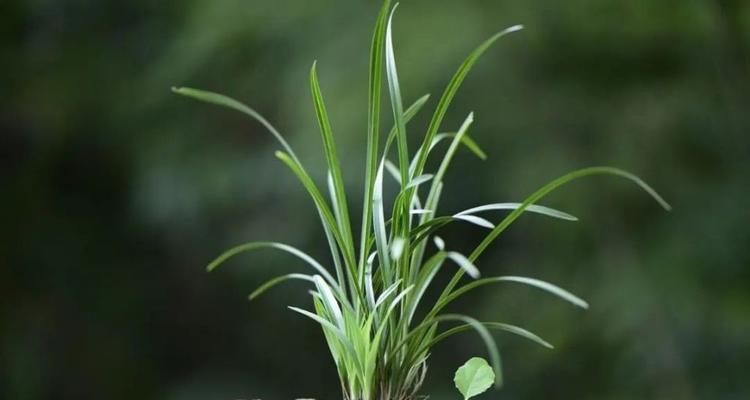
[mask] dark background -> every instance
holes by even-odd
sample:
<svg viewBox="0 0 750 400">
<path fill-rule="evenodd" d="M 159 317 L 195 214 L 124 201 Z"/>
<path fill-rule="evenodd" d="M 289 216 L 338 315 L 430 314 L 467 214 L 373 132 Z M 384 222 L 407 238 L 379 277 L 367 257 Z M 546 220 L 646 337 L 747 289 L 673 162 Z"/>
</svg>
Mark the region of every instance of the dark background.
<svg viewBox="0 0 750 400">
<path fill-rule="evenodd" d="M 291 258 L 271 252 L 242 256 L 214 274 L 205 274 L 204 265 L 229 246 L 249 240 L 277 240 L 296 245 L 324 261 L 326 249 L 312 204 L 289 171 L 272 156 L 277 144 L 258 124 L 238 114 L 171 95 L 170 85 L 189 85 L 223 92 L 248 102 L 279 127 L 320 182 L 325 166 L 307 83 L 308 69 L 315 58 L 343 160 L 353 211 L 358 216 L 365 148 L 367 60 L 371 28 L 378 5 L 375 0 L 177 1 L 11 0 L 0 7 L 0 398 L 10 400 L 65 399 L 137 399 L 338 398 L 338 383 L 318 326 L 285 310 L 288 304 L 310 307 L 305 287 L 291 283 L 250 304 L 244 296 L 266 278 L 303 268 Z M 454 307 L 485 320 L 500 320 L 528 327 L 557 346 L 550 352 L 513 336 L 499 335 L 507 377 L 506 388 L 482 398 L 525 399 L 750 399 L 750 48 L 750 2 L 742 0 L 461 0 L 404 0 L 396 16 L 395 37 L 403 91 L 407 103 L 428 92 L 434 95 L 425 111 L 411 124 L 410 136 L 419 137 L 441 91 L 464 56 L 483 39 L 507 26 L 523 22 L 527 29 L 499 41 L 473 69 L 442 127 L 454 130 L 470 110 L 477 114 L 472 135 L 491 156 L 483 162 L 461 150 L 448 177 L 442 210 L 446 213 L 489 202 L 518 201 L 548 180 L 579 167 L 608 163 L 642 175 L 674 205 L 668 214 L 633 185 L 618 179 L 594 178 L 567 186 L 543 202 L 581 217 L 575 224 L 533 216 L 522 217 L 478 262 L 487 275 L 513 273 L 547 279 L 575 292 L 593 304 L 586 313 L 526 288 L 495 287 L 476 292 Z M 470 356 L 485 354 L 480 340 L 469 333 L 436 347 L 424 391 L 434 399 L 459 399 L 452 385 L 453 370 Z M 444 234 L 452 247 L 469 250 L 484 232 L 469 225 Z"/>
</svg>

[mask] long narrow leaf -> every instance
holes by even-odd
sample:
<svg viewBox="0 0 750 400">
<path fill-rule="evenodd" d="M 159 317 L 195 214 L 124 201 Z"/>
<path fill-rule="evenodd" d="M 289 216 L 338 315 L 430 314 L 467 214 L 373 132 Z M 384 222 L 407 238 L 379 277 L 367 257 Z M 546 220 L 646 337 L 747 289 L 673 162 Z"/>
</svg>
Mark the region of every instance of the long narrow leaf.
<svg viewBox="0 0 750 400">
<path fill-rule="evenodd" d="M 373 197 L 372 210 L 373 208 L 373 226 L 375 233 L 375 240 L 378 251 L 377 253 L 379 258 L 381 267 L 387 282 L 392 282 L 392 277 L 390 257 L 388 249 L 388 239 L 385 226 L 385 214 L 383 202 L 383 173 L 384 163 L 382 160 L 376 176 Z"/>
<path fill-rule="evenodd" d="M 292 246 L 286 244 L 275 242 L 249 242 L 234 247 L 224 252 L 206 267 L 209 272 L 214 270 L 230 258 L 238 254 L 249 251 L 265 248 L 274 248 L 291 254 L 301 259 L 311 266 L 331 284 L 338 288 L 336 280 L 331 275 L 322 265 L 313 258 L 302 251 Z"/>
<path fill-rule="evenodd" d="M 336 324 L 339 328 L 344 329 L 344 319 L 342 312 L 330 287 L 319 275 L 315 275 L 313 278 L 318 291 L 321 295 L 323 303 L 329 314 L 333 317 Z"/>
<path fill-rule="evenodd" d="M 496 226 L 489 221 L 483 218 L 472 215 L 462 214 L 455 214 L 453 218 L 471 223 L 484 228 L 492 229 Z"/>
<path fill-rule="evenodd" d="M 522 29 L 522 25 L 516 25 L 499 32 L 488 39 L 479 46 L 466 58 L 453 76 L 442 95 L 428 127 L 422 147 L 426 148 L 430 145 L 440 126 L 447 110 L 464 79 L 475 63 L 490 46 L 501 37 L 511 33 Z M 425 151 L 420 153 L 415 172 L 417 174 L 421 174 L 424 168 L 426 160 L 427 152 Z"/>
<path fill-rule="evenodd" d="M 619 176 L 625 178 L 634 182 L 650 195 L 667 211 L 671 210 L 671 206 L 652 188 L 640 178 L 633 174 L 617 168 L 603 166 L 601 167 L 593 167 L 577 170 L 563 176 L 552 181 L 538 190 L 526 199 L 519 208 L 516 209 L 510 214 L 478 245 L 469 258 L 474 261 L 498 235 L 501 233 L 531 205 L 539 200 L 557 188 L 574 180 L 588 176 L 602 174 Z"/>
<path fill-rule="evenodd" d="M 345 347 L 349 351 L 353 354 L 357 353 L 356 352 L 353 347 L 351 342 L 344 332 L 329 321 L 311 312 L 292 306 L 288 306 L 289 309 L 296 312 L 301 314 L 317 322 L 323 326 L 324 330 L 333 333 Z M 361 363 L 355 364 L 361 369 Z"/>
<path fill-rule="evenodd" d="M 335 199 L 340 217 L 339 223 L 341 233 L 345 242 L 349 248 L 349 251 L 354 252 L 354 247 L 345 190 L 336 148 L 328 115 L 319 85 L 317 76 L 316 67 L 317 63 L 313 63 L 310 72 L 310 83 L 313 101 L 320 129 L 329 170 L 331 174 L 335 191 Z"/>
<path fill-rule="evenodd" d="M 248 295 L 249 300 L 253 300 L 258 297 L 266 291 L 275 286 L 283 282 L 296 279 L 300 280 L 304 280 L 315 283 L 313 277 L 309 275 L 296 273 L 291 273 L 274 278 L 266 282 L 250 293 L 249 297 Z"/>
<path fill-rule="evenodd" d="M 416 281 L 416 289 L 407 302 L 407 324 L 410 324 L 418 306 L 427 289 L 447 257 L 447 252 L 442 251 L 442 247 L 440 250 L 431 257 L 427 261 L 422 268 Z"/>
<path fill-rule="evenodd" d="M 600 166 L 581 169 L 571 172 L 556 179 L 548 183 L 525 199 L 521 206 L 517 208 L 502 220 L 485 238 L 474 250 L 469 257 L 470 260 L 475 261 L 493 241 L 525 211 L 533 204 L 537 202 L 556 189 L 568 183 L 581 178 L 596 175 L 612 175 L 621 177 L 630 180 L 639 186 L 667 211 L 671 210 L 671 206 L 649 185 L 636 175 L 620 169 L 606 166 Z M 450 294 L 462 277 L 462 271 L 458 271 L 453 277 L 444 290 L 442 296 Z"/>
<path fill-rule="evenodd" d="M 408 123 L 423 107 L 429 99 L 431 95 L 427 94 L 421 97 L 414 102 L 411 106 L 404 111 L 403 116 L 405 123 Z M 389 149 L 394 140 L 396 140 L 397 132 L 395 123 L 388 135 L 385 145 L 383 155 L 387 155 Z"/>
<path fill-rule="evenodd" d="M 226 107 L 239 111 L 251 117 L 260 123 L 274 136 L 284 149 L 288 153 L 298 162 L 296 155 L 287 142 L 274 126 L 268 122 L 265 118 L 256 111 L 243 103 L 224 95 L 208 91 L 185 87 L 173 87 L 172 92 L 209 103 Z"/>
<path fill-rule="evenodd" d="M 399 285 L 400 285 L 401 281 L 399 280 L 392 285 L 381 293 L 374 305 L 373 310 L 377 309 L 388 297 L 389 296 L 397 290 Z"/>
<path fill-rule="evenodd" d="M 386 29 L 385 48 L 386 68 L 387 78 L 392 108 L 397 135 L 397 140 L 400 172 L 402 188 L 404 188 L 408 185 L 410 177 L 408 171 L 409 171 L 408 150 L 406 138 L 406 132 L 403 107 L 401 93 L 396 65 L 392 39 L 392 20 L 398 4 L 392 9 Z"/>
<path fill-rule="evenodd" d="M 516 276 L 501 276 L 479 279 L 465 284 L 449 294 L 443 294 L 425 319 L 426 320 L 435 315 L 446 306 L 453 301 L 464 294 L 476 288 L 489 284 L 509 282 L 525 284 L 545 291 L 561 298 L 577 306 L 585 309 L 588 308 L 588 303 L 571 293 L 557 286 L 547 282 L 536 279 Z"/>
<path fill-rule="evenodd" d="M 473 113 L 469 113 L 456 134 L 439 167 L 433 178 L 427 198 L 425 207 L 432 210 L 436 210 L 438 206 L 441 191 L 443 186 L 442 179 L 463 136 L 465 136 L 469 128 L 473 122 Z M 422 261 L 426 247 L 425 243 L 412 244 L 416 247 L 410 268 L 413 273 Z M 421 216 L 420 221 L 423 224 L 433 218 L 435 214 L 425 214 Z M 481 222 L 479 218 L 470 218 L 464 220 L 474 223 Z M 414 173 L 422 173 L 418 166 Z M 427 147 L 428 141 L 426 141 L 423 147 Z"/>
<path fill-rule="evenodd" d="M 486 328 L 505 331 L 522 337 L 549 349 L 553 349 L 555 347 L 534 333 L 520 327 L 514 325 L 496 322 L 481 322 Z M 433 346 L 443 340 L 455 334 L 469 330 L 473 327 L 469 324 L 465 324 L 454 327 L 439 334 L 426 346 L 428 348 Z"/>
<path fill-rule="evenodd" d="M 474 214 L 480 212 L 498 210 L 514 210 L 522 206 L 522 203 L 494 203 L 467 209 L 455 214 L 454 217 Z M 578 221 L 578 218 L 570 214 L 552 208 L 536 205 L 529 205 L 525 211 L 528 212 L 536 213 L 552 217 L 570 221 Z"/>
<path fill-rule="evenodd" d="M 487 160 L 487 155 L 481 148 L 470 136 L 464 135 L 461 139 L 461 143 L 465 145 L 469 150 L 482 160 Z M 456 133 L 438 133 L 434 138 L 429 148 L 429 152 L 442 141 L 451 137 L 455 137 Z"/>
<path fill-rule="evenodd" d="M 378 161 L 379 132 L 382 80 L 382 61 L 384 50 L 384 42 L 386 18 L 390 7 L 390 0 L 384 0 L 375 24 L 370 49 L 368 99 L 367 151 L 366 156 L 364 202 L 361 228 L 359 266 L 363 267 L 366 252 L 365 248 L 370 235 L 373 190 L 375 182 L 375 177 Z"/>
<path fill-rule="evenodd" d="M 453 261 L 470 276 L 475 279 L 479 277 L 480 273 L 477 267 L 469 260 L 463 255 L 459 253 L 455 252 L 448 252 L 448 257 Z"/>
<path fill-rule="evenodd" d="M 338 244 L 347 263 L 352 270 L 350 274 L 354 273 L 355 264 L 352 249 L 348 246 L 339 229 L 335 218 L 322 195 L 315 184 L 299 165 L 284 152 L 277 151 L 276 156 L 289 167 L 298 178 L 310 195 L 319 211 L 324 225 L 328 228 Z"/>
</svg>

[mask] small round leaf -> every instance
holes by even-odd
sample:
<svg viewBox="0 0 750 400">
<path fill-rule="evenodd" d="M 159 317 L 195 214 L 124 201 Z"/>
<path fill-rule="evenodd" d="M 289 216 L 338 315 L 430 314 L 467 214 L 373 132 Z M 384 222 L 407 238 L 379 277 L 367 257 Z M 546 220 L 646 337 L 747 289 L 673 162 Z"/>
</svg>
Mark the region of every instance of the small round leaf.
<svg viewBox="0 0 750 400">
<path fill-rule="evenodd" d="M 454 381 L 456 386 L 466 400 L 484 392 L 491 387 L 495 379 L 495 375 L 493 370 L 485 359 L 478 357 L 474 357 L 469 360 L 456 371 Z"/>
</svg>

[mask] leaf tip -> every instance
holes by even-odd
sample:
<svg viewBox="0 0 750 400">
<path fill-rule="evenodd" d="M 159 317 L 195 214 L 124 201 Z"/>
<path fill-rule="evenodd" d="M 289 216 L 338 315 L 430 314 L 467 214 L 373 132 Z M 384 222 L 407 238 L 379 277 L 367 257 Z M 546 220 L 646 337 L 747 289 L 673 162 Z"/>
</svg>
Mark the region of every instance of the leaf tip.
<svg viewBox="0 0 750 400">
<path fill-rule="evenodd" d="M 661 205 L 665 210 L 665 211 L 670 212 L 672 211 L 672 206 L 667 202 L 663 199 L 662 198 L 661 203 L 660 201 Z"/>
<path fill-rule="evenodd" d="M 392 259 L 396 260 L 400 259 L 404 249 L 406 242 L 403 238 L 399 237 L 395 238 L 397 239 L 394 239 L 390 246 L 391 256 Z"/>
<path fill-rule="evenodd" d="M 439 249 L 437 250 L 443 251 L 445 248 L 445 244 L 444 240 L 440 237 L 438 236 L 434 236 L 433 239 L 435 246 Z"/>
</svg>

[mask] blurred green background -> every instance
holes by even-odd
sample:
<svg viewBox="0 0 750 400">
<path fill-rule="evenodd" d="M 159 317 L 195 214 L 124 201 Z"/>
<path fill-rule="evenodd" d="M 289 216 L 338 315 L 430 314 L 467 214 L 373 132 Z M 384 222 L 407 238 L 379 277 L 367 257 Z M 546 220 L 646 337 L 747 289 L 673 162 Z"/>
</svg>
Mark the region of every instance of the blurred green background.
<svg viewBox="0 0 750 400">
<path fill-rule="evenodd" d="M 170 94 L 170 85 L 188 85 L 222 92 L 246 101 L 269 118 L 287 137 L 319 181 L 324 175 L 323 156 L 307 83 L 308 69 L 315 58 L 343 160 L 354 213 L 359 213 L 365 147 L 367 59 L 377 0 L 176 1 L 11 0 L 0 5 L 0 216 L 0 398 L 10 400 L 65 399 L 139 399 L 340 398 L 337 379 L 318 326 L 285 310 L 289 304 L 311 307 L 305 286 L 291 283 L 250 304 L 244 296 L 264 279 L 305 268 L 282 254 L 262 252 L 238 258 L 213 275 L 206 274 L 203 266 L 222 250 L 240 242 L 263 239 L 287 242 L 325 260 L 326 249 L 313 207 L 294 177 L 273 155 L 278 146 L 258 124 L 238 114 Z M 587 313 L 525 287 L 489 287 L 466 298 L 453 309 L 530 328 L 557 346 L 551 352 L 518 338 L 500 334 L 507 386 L 482 398 L 514 399 L 750 399 L 750 2 L 739 0 L 628 1 L 624 0 L 403 0 L 395 22 L 396 51 L 406 102 L 432 92 L 427 109 L 410 125 L 411 137 L 421 135 L 439 94 L 465 55 L 486 36 L 519 22 L 528 29 L 501 40 L 473 69 L 442 127 L 454 130 L 470 110 L 477 116 L 471 134 L 491 156 L 483 162 L 462 150 L 448 178 L 443 213 L 490 202 L 519 200 L 550 179 L 580 167 L 607 163 L 642 175 L 674 205 L 668 214 L 636 187 L 620 179 L 594 178 L 566 186 L 543 202 L 581 217 L 573 224 L 532 216 L 523 217 L 478 261 L 485 274 L 523 274 L 555 282 L 587 299 L 593 305 Z M 458 399 L 452 380 L 454 368 L 473 355 L 485 355 L 480 339 L 469 333 L 436 347 L 424 391 L 434 399 Z M 443 235 L 453 248 L 470 250 L 483 233 L 478 227 L 458 226 Z"/>
</svg>

